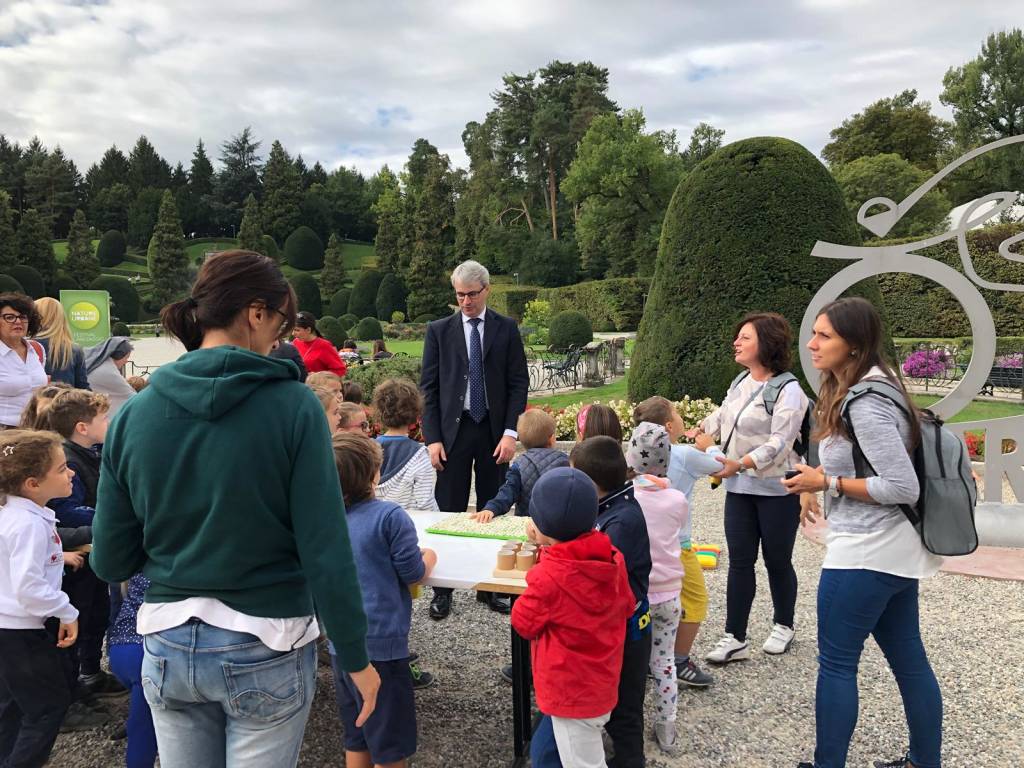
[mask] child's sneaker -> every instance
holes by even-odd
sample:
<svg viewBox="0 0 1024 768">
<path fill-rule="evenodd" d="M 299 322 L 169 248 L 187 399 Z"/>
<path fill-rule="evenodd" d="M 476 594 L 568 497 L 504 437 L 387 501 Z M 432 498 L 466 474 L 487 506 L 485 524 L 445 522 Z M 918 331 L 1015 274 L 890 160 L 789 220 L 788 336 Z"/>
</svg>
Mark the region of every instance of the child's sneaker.
<svg viewBox="0 0 1024 768">
<path fill-rule="evenodd" d="M 714 683 L 714 678 L 708 673 L 699 668 L 689 657 L 685 662 L 677 660 L 676 665 L 677 680 L 681 683 L 693 687 L 703 688 L 708 687 Z"/>
<path fill-rule="evenodd" d="M 412 678 L 412 686 L 414 690 L 417 690 L 429 687 L 435 682 L 435 677 L 432 673 L 422 670 L 416 663 L 410 662 L 409 665 L 410 674 Z"/>
<path fill-rule="evenodd" d="M 772 631 L 769 637 L 765 642 L 763 646 L 763 651 L 768 654 L 775 655 L 779 655 L 788 651 L 793 641 L 796 632 L 791 628 L 776 623 L 773 627 Z"/>
<path fill-rule="evenodd" d="M 704 658 L 708 661 L 717 664 L 725 664 L 733 661 L 749 659 L 750 655 L 749 644 L 745 641 L 739 641 L 730 633 L 726 633 L 718 643 Z"/>
<path fill-rule="evenodd" d="M 674 722 L 656 722 L 654 726 L 654 732 L 659 748 L 666 754 L 673 755 L 677 753 L 677 734 L 676 727 Z"/>
</svg>

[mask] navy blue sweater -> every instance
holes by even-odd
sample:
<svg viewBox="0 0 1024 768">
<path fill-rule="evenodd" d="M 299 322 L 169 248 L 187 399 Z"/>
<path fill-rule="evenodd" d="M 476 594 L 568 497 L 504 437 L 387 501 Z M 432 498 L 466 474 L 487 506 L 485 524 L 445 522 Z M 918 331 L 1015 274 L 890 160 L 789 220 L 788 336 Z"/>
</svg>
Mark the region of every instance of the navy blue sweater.
<svg viewBox="0 0 1024 768">
<path fill-rule="evenodd" d="M 607 534 L 616 548 L 621 552 L 624 558 L 631 588 L 637 601 L 641 601 L 647 597 L 651 567 L 650 544 L 646 523 L 641 507 L 635 498 L 632 483 L 628 481 L 624 486 L 600 499 L 596 525 L 596 529 Z"/>
<path fill-rule="evenodd" d="M 395 503 L 369 498 L 347 508 L 346 520 L 368 624 L 366 644 L 370 660 L 382 661 L 402 659 L 409 657 L 408 640 L 411 623 L 411 594 L 407 586 L 423 580 L 425 568 L 414 523 L 402 507 Z"/>
</svg>

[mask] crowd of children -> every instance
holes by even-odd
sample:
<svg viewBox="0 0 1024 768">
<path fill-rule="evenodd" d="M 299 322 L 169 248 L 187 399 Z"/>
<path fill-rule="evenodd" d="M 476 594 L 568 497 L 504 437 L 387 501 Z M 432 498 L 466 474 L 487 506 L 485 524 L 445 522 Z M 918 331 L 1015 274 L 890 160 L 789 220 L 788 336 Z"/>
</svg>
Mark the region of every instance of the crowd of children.
<svg viewBox="0 0 1024 768">
<path fill-rule="evenodd" d="M 708 605 L 702 572 L 691 546 L 688 496 L 697 477 L 717 472 L 716 449 L 704 436 L 696 447 L 680 445 L 683 423 L 669 401 L 653 397 L 636 407 L 633 434 L 623 455 L 621 425 L 611 408 L 593 404 L 579 418 L 579 441 L 569 456 L 555 447 L 555 420 L 543 410 L 527 410 L 516 425 L 525 450 L 512 464 L 502 489 L 474 518 L 484 523 L 510 512 L 530 517 L 530 536 L 545 552 L 512 612 L 513 627 L 533 644 L 533 670 L 538 706 L 545 717 L 532 741 L 532 765 L 605 765 L 602 730 L 608 734 L 618 767 L 644 764 L 644 704 L 649 676 L 655 681 L 656 743 L 669 754 L 676 750 L 677 682 L 706 687 L 712 679 L 689 659 L 689 651 Z M 21 429 L 0 433 L 0 491 L 7 496 L 0 527 L 0 762 L 35 765 L 49 753 L 58 731 L 97 727 L 110 719 L 98 698 L 129 695 L 126 760 L 130 767 L 155 765 L 157 742 L 142 684 L 143 645 L 135 621 L 149 582 L 140 572 L 122 584 L 106 585 L 88 568 L 88 549 L 109 406 L 105 396 L 54 383 L 38 390 L 25 410 Z M 357 725 L 363 703 L 348 674 L 335 664 L 336 691 L 348 766 L 403 765 L 416 751 L 415 689 L 431 683 L 434 676 L 420 670 L 407 644 L 412 616 L 410 588 L 428 577 L 437 555 L 419 547 L 409 510 L 435 510 L 435 474 L 423 444 L 408 437 L 420 419 L 424 401 L 411 380 L 391 379 L 376 385 L 371 406 L 363 406 L 361 390 L 328 370 L 310 374 L 306 383 L 319 398 L 329 425 L 368 622 L 368 652 L 382 680 L 374 717 Z M 112 676 L 101 669 L 104 637 Z M 369 438 L 371 421 L 379 424 L 380 437 Z"/>
</svg>

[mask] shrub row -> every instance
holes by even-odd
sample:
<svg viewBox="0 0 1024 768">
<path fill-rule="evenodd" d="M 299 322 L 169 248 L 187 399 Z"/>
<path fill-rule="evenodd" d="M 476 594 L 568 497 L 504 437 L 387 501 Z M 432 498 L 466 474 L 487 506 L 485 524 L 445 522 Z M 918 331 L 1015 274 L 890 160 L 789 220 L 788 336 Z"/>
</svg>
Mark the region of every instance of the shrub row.
<svg viewBox="0 0 1024 768">
<path fill-rule="evenodd" d="M 650 290 L 651 280 L 643 278 L 613 278 L 605 280 L 592 281 L 556 288 L 540 290 L 536 297 L 549 302 L 553 313 L 569 310 L 581 311 L 590 321 L 594 330 L 602 332 L 619 331 L 635 331 L 638 327 L 643 313 L 645 296 Z"/>
</svg>

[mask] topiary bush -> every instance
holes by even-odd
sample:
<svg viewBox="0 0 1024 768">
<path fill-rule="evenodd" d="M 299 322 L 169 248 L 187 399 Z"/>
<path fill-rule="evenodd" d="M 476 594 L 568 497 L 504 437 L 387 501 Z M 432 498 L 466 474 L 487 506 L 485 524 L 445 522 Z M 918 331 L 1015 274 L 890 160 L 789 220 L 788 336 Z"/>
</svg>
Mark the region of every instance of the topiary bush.
<svg viewBox="0 0 1024 768">
<path fill-rule="evenodd" d="M 45 290 L 45 285 L 42 277 L 38 270 L 28 265 L 19 264 L 11 267 L 7 273 L 18 282 L 22 287 L 24 293 L 34 299 L 40 298 L 46 295 Z"/>
<path fill-rule="evenodd" d="M 355 328 L 355 339 L 363 341 L 370 341 L 384 338 L 382 326 L 378 319 L 373 317 L 365 317 L 359 321 Z"/>
<path fill-rule="evenodd" d="M 575 310 L 566 310 L 555 315 L 550 322 L 548 337 L 549 344 L 556 349 L 565 349 L 571 346 L 582 346 L 589 343 L 593 340 L 593 329 L 589 320 L 583 313 Z"/>
<path fill-rule="evenodd" d="M 88 287 L 94 290 L 105 290 L 110 294 L 111 304 L 111 315 L 117 319 L 126 323 L 133 323 L 137 321 L 139 316 L 140 302 L 138 294 L 135 288 L 126 278 L 108 275 L 102 275 L 90 283 Z"/>
<path fill-rule="evenodd" d="M 550 302 L 552 311 L 556 313 L 567 309 L 575 309 L 584 313 L 597 331 L 635 331 L 639 326 L 643 312 L 645 295 L 650 291 L 651 281 L 646 278 L 612 278 L 539 291 L 538 298 Z"/>
<path fill-rule="evenodd" d="M 276 242 L 273 237 L 267 234 L 263 234 L 260 239 L 261 253 L 279 262 L 281 257 L 280 250 Z"/>
<path fill-rule="evenodd" d="M 127 243 L 124 235 L 119 230 L 109 230 L 103 234 L 97 247 L 97 256 L 102 267 L 115 267 L 123 261 L 127 250 Z"/>
<path fill-rule="evenodd" d="M 379 285 L 375 300 L 376 316 L 383 321 L 391 321 L 392 315 L 397 312 L 402 313 L 403 319 L 406 308 L 407 289 L 401 277 L 392 273 L 385 274 Z"/>
<path fill-rule="evenodd" d="M 344 288 L 339 290 L 331 297 L 327 312 L 332 316 L 338 318 L 348 313 L 348 307 L 352 289 Z"/>
<path fill-rule="evenodd" d="M 18 280 L 7 274 L 0 274 L 0 292 L 5 293 L 9 292 L 24 293 L 24 289 Z"/>
<path fill-rule="evenodd" d="M 53 297 L 59 299 L 60 290 L 76 290 L 80 287 L 77 281 L 69 275 L 59 271 L 53 283 L 50 287 L 49 294 Z"/>
<path fill-rule="evenodd" d="M 730 349 L 735 324 L 750 311 L 777 311 L 786 317 L 794 329 L 793 372 L 802 378 L 796 336 L 808 303 L 825 281 L 845 266 L 844 262 L 809 255 L 816 240 L 856 246 L 861 240 L 835 181 L 819 160 L 799 144 L 781 138 L 763 137 L 739 141 L 722 148 L 703 161 L 680 182 L 666 214 L 652 286 L 643 315 L 629 372 L 629 398 L 635 402 L 657 394 L 676 401 L 686 395 L 721 400 L 738 370 Z M 878 286 L 871 280 L 855 290 L 879 306 Z"/>
<path fill-rule="evenodd" d="M 308 271 L 320 269 L 324 266 L 324 246 L 322 241 L 312 229 L 303 225 L 294 230 L 285 241 L 284 250 L 284 258 L 294 268 Z"/>
<path fill-rule="evenodd" d="M 322 313 L 322 302 L 318 283 L 312 275 L 306 274 L 299 274 L 289 279 L 297 297 L 299 311 L 309 311 L 316 317 L 320 317 Z"/>
<path fill-rule="evenodd" d="M 421 359 L 402 354 L 398 354 L 390 358 L 378 361 L 372 364 L 350 367 L 346 375 L 346 381 L 356 382 L 362 387 L 364 402 L 371 402 L 375 387 L 384 380 L 391 378 L 405 378 L 415 382 L 419 382 L 421 369 Z"/>
<path fill-rule="evenodd" d="M 377 313 L 376 306 L 376 296 L 384 277 L 382 273 L 372 269 L 362 271 L 352 287 L 347 312 L 361 318 L 368 317 L 376 317 Z"/>
<path fill-rule="evenodd" d="M 352 314 L 347 313 L 338 318 L 338 319 L 346 333 L 350 333 L 359 323 L 359 318 Z"/>
<path fill-rule="evenodd" d="M 531 301 L 538 298 L 539 289 L 531 287 L 523 287 L 492 284 L 488 304 L 493 309 L 520 322 L 525 312 L 526 305 Z M 420 321 L 417 317 L 416 322 Z"/>
<path fill-rule="evenodd" d="M 328 339 L 335 347 L 340 347 L 346 337 L 346 332 L 337 318 L 329 316 L 324 316 L 317 321 L 317 327 L 323 337 Z"/>
<path fill-rule="evenodd" d="M 129 327 L 125 322 L 117 321 L 111 327 L 111 336 L 120 336 L 131 337 L 131 332 Z"/>
<path fill-rule="evenodd" d="M 414 318 L 413 322 L 419 324 L 424 324 L 432 322 L 439 319 L 433 315 L 428 313 L 424 313 Z"/>
</svg>

